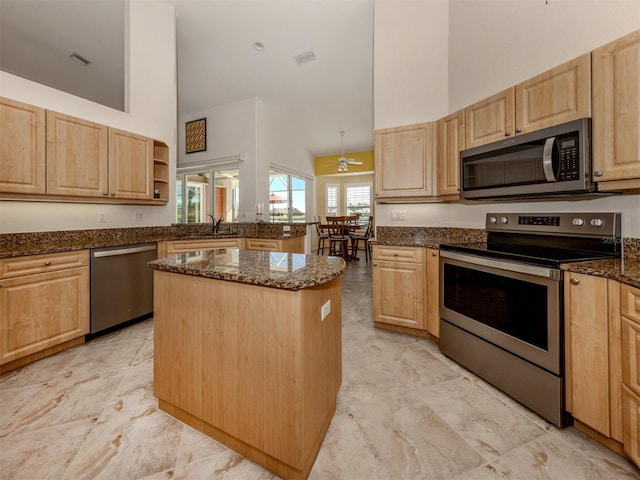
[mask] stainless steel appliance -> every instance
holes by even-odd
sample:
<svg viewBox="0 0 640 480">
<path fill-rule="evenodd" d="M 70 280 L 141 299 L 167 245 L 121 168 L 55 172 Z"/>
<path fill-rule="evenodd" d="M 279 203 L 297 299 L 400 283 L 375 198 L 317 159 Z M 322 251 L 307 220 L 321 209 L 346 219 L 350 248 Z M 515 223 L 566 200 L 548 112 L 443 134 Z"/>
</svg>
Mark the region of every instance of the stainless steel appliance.
<svg viewBox="0 0 640 480">
<path fill-rule="evenodd" d="M 608 213 L 510 214 L 486 214 L 487 239 L 486 243 L 444 244 L 440 246 L 441 295 L 440 300 L 440 350 L 557 426 L 563 427 L 572 420 L 564 409 L 563 290 L 561 263 L 616 257 L 620 255 L 620 213 Z"/>
<path fill-rule="evenodd" d="M 477 200 L 486 198 L 573 195 L 595 192 L 596 184 L 591 181 L 591 119 L 585 118 L 563 124 L 462 151 L 461 156 L 461 194 L 463 198 Z"/>
<path fill-rule="evenodd" d="M 90 334 L 108 331 L 128 322 L 150 316 L 153 311 L 153 270 L 146 264 L 157 258 L 156 243 L 148 243 L 95 249 L 91 249 L 90 268 L 91 285 L 90 290 L 91 303 L 90 314 Z"/>
</svg>

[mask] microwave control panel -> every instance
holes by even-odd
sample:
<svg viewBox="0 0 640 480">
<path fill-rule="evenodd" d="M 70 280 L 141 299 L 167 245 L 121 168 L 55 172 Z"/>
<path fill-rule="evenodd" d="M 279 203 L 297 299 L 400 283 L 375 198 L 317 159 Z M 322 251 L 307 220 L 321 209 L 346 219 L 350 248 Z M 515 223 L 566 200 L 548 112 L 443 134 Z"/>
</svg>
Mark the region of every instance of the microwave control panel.
<svg viewBox="0 0 640 480">
<path fill-rule="evenodd" d="M 557 177 L 559 181 L 567 181 L 576 180 L 580 178 L 578 159 L 578 141 L 576 137 L 572 137 L 568 138 L 563 138 L 559 139 L 559 168 Z"/>
</svg>

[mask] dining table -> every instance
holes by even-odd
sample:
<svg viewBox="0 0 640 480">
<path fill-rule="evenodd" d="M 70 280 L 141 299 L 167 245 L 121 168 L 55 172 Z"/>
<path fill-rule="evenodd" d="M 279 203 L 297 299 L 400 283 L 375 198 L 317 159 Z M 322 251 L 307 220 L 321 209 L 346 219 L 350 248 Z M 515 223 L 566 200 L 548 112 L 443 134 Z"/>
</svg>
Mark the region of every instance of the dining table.
<svg viewBox="0 0 640 480">
<path fill-rule="evenodd" d="M 363 229 L 363 226 L 358 223 L 358 216 L 355 215 L 351 216 L 326 216 L 327 223 L 323 224 L 320 224 L 321 231 L 331 234 L 331 227 L 333 226 L 335 230 L 340 229 L 342 232 L 342 236 L 347 237 L 352 233 L 356 232 Z M 344 260 L 359 260 L 358 257 L 349 253 Z M 347 251 L 351 253 L 352 249 L 351 246 L 348 246 Z"/>
</svg>

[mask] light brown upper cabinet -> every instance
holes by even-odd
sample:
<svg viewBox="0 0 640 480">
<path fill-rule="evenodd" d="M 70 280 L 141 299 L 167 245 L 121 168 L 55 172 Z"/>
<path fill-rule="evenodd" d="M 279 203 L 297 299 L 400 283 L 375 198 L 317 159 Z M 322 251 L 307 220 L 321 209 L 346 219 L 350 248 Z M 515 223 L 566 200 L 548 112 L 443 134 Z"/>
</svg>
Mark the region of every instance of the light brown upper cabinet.
<svg viewBox="0 0 640 480">
<path fill-rule="evenodd" d="M 109 196 L 118 198 L 147 200 L 153 198 L 154 178 L 153 174 L 154 170 L 154 143 L 152 139 L 128 132 L 109 127 Z"/>
<path fill-rule="evenodd" d="M 591 116 L 591 65 L 590 54 L 585 54 L 512 87 L 465 108 L 466 149 L 501 140 L 507 137 L 540 129 L 577 119 Z"/>
<path fill-rule="evenodd" d="M 435 122 L 423 123 L 375 130 L 375 185 L 376 199 L 418 197 L 428 197 L 434 195 L 435 177 L 436 147 Z"/>
<path fill-rule="evenodd" d="M 512 87 L 465 108 L 465 148 L 470 148 L 501 140 L 510 136 L 515 135 L 515 88 Z"/>
<path fill-rule="evenodd" d="M 438 184 L 437 193 L 438 197 L 449 196 L 459 197 L 460 191 L 460 151 L 465 148 L 465 137 L 464 110 L 460 110 L 437 121 L 438 139 Z"/>
<path fill-rule="evenodd" d="M 585 54 L 572 60 L 532 78 L 515 86 L 515 123 L 516 133 L 524 133 L 555 125 L 577 119 L 591 116 L 591 54 Z"/>
<path fill-rule="evenodd" d="M 108 197 L 108 130 L 107 126 L 52 111 L 47 111 L 47 194 L 52 195 L 89 196 L 98 197 Z"/>
<path fill-rule="evenodd" d="M 52 195 L 94 197 L 118 199 L 149 200 L 153 199 L 153 157 L 154 145 L 151 139 L 96 123 L 52 111 L 47 111 L 47 194 Z"/>
<path fill-rule="evenodd" d="M 32 194 L 44 194 L 46 190 L 45 121 L 45 109 L 0 97 L 0 152 L 0 191 L 9 193 Z"/>
<path fill-rule="evenodd" d="M 594 180 L 599 181 L 599 190 L 614 190 L 640 188 L 640 29 L 628 35 L 594 50 L 592 55 L 593 79 L 592 103 L 593 111 L 592 130 Z"/>
</svg>

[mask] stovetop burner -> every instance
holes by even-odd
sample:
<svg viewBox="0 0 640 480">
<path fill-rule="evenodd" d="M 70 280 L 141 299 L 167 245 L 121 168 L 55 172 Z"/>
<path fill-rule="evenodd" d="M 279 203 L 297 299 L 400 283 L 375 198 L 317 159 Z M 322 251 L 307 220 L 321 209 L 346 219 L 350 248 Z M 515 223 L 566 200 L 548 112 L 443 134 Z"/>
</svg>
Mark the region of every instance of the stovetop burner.
<svg viewBox="0 0 640 480">
<path fill-rule="evenodd" d="M 487 242 L 439 245 L 441 250 L 457 251 L 479 256 L 520 262 L 556 268 L 562 263 L 589 261 L 620 256 L 620 213 L 583 213 L 573 214 L 563 213 L 538 215 L 522 214 L 486 214 Z"/>
</svg>

